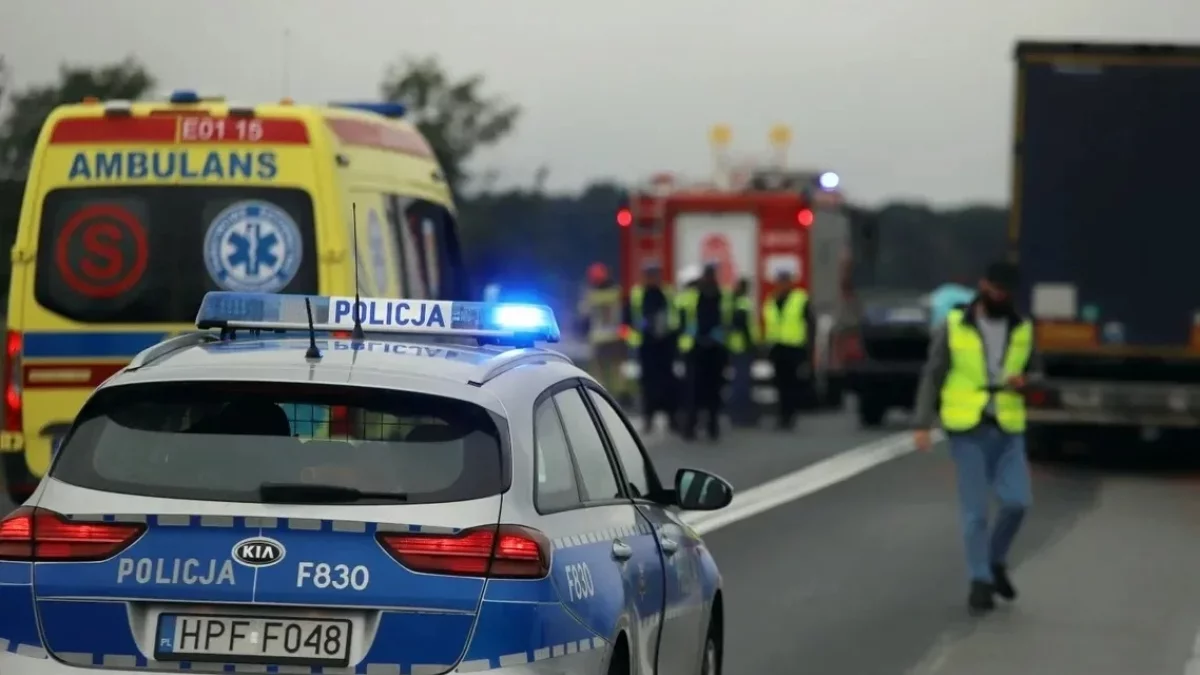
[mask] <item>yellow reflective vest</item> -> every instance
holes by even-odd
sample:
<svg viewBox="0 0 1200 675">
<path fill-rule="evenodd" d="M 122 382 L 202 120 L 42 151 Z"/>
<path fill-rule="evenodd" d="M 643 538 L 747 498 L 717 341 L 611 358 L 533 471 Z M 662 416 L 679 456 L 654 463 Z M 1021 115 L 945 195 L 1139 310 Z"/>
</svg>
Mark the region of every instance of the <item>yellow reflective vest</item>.
<svg viewBox="0 0 1200 675">
<path fill-rule="evenodd" d="M 1026 426 L 1026 413 L 1023 395 L 1013 391 L 988 392 L 989 373 L 983 340 L 977 328 L 967 323 L 965 310 L 955 309 L 948 313 L 946 321 L 946 335 L 950 358 L 950 365 L 941 390 L 940 414 L 943 428 L 951 432 L 970 431 L 981 422 L 990 397 L 994 396 L 994 407 L 996 420 L 1001 429 L 1010 433 L 1022 433 Z M 1028 320 L 1023 320 L 1011 330 L 1003 363 L 1005 378 L 1023 374 L 1032 354 L 1032 326 Z"/>
<path fill-rule="evenodd" d="M 614 286 L 606 288 L 595 288 L 589 289 L 585 297 L 584 302 L 589 322 L 588 341 L 593 344 L 615 341 L 620 339 L 621 311 L 620 289 Z"/>
<path fill-rule="evenodd" d="M 746 319 L 746 330 L 731 325 L 728 343 L 730 353 L 741 353 L 751 346 L 759 341 L 759 328 L 752 301 L 749 297 L 742 295 L 732 301 L 732 309 L 731 314 L 735 312 L 744 312 Z"/>
<path fill-rule="evenodd" d="M 806 291 L 797 288 L 790 291 L 781 309 L 775 296 L 768 297 L 763 304 L 764 333 L 763 337 L 764 343 L 793 347 L 805 347 L 808 340 L 805 312 L 809 297 Z"/>
<path fill-rule="evenodd" d="M 642 314 L 645 289 L 642 285 L 637 285 L 631 288 L 629 296 L 630 322 L 628 330 L 625 334 L 625 340 L 628 346 L 638 348 L 643 342 L 642 330 L 645 318 Z M 666 299 L 665 311 L 668 330 L 675 330 L 678 326 L 678 310 L 675 305 L 672 289 L 664 284 L 661 289 Z"/>
<path fill-rule="evenodd" d="M 676 301 L 676 311 L 683 314 L 683 329 L 678 338 L 678 350 L 682 353 L 687 353 L 694 347 L 697 329 L 697 313 L 700 296 L 699 290 L 690 287 L 678 295 Z M 722 327 L 728 327 L 731 319 L 733 304 L 728 293 L 722 293 L 721 307 L 722 313 Z"/>
</svg>

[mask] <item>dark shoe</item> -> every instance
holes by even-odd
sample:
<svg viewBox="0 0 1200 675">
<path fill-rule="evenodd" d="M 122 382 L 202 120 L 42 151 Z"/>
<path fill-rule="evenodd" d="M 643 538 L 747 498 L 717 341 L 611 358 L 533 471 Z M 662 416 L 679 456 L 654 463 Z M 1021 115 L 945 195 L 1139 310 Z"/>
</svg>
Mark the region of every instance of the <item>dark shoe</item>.
<svg viewBox="0 0 1200 675">
<path fill-rule="evenodd" d="M 996 564 L 992 566 L 993 583 L 995 594 L 1007 601 L 1011 601 L 1015 600 L 1017 596 L 1017 592 L 1010 579 L 1005 565 Z"/>
<path fill-rule="evenodd" d="M 976 581 L 972 581 L 968 601 L 968 610 L 971 616 L 981 616 L 995 609 L 995 603 L 993 595 L 995 591 L 992 585 L 984 582 Z"/>
</svg>

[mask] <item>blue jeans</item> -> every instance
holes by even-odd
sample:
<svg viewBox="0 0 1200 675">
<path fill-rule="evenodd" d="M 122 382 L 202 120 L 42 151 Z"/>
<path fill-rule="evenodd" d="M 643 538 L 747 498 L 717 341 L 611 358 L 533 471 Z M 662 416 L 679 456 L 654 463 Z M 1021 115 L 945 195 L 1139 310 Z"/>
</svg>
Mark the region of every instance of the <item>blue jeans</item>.
<svg viewBox="0 0 1200 675">
<path fill-rule="evenodd" d="M 1031 484 L 1023 434 L 1010 434 L 986 423 L 973 431 L 949 434 L 950 450 L 956 466 L 960 509 L 970 580 L 992 583 L 991 565 L 1004 565 L 1013 541 L 1032 501 Z M 988 527 L 990 501 L 993 492 L 999 504 L 995 525 L 989 536 Z"/>
</svg>

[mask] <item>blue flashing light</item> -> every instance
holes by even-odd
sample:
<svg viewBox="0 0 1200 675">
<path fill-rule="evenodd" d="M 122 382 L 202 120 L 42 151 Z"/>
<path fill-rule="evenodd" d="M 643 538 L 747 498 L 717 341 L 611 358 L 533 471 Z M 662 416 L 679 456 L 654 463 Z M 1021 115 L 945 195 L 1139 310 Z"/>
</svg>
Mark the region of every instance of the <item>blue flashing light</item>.
<svg viewBox="0 0 1200 675">
<path fill-rule="evenodd" d="M 354 297 L 293 295 L 218 291 L 205 294 L 196 319 L 196 326 L 201 329 L 219 328 L 273 330 L 307 330 L 309 326 L 305 299 L 311 308 L 314 328 L 319 331 L 347 331 L 353 329 L 356 312 L 365 333 L 445 335 L 491 338 L 501 342 L 558 342 L 561 336 L 559 327 L 551 309 L 545 305 L 518 303 L 491 303 L 389 298 L 361 298 L 356 308 Z"/>
<path fill-rule="evenodd" d="M 820 175 L 818 180 L 821 188 L 827 190 L 834 190 L 840 185 L 840 178 L 836 173 L 830 172 L 825 172 Z"/>
<path fill-rule="evenodd" d="M 176 90 L 170 95 L 169 102 L 173 104 L 192 104 L 201 102 L 201 98 L 199 97 L 198 93 L 192 90 Z"/>
<path fill-rule="evenodd" d="M 336 107 L 360 110 L 377 114 L 390 118 L 403 118 L 407 111 L 406 105 L 400 103 L 382 102 L 351 102 L 347 103 L 337 103 L 331 104 Z"/>
</svg>

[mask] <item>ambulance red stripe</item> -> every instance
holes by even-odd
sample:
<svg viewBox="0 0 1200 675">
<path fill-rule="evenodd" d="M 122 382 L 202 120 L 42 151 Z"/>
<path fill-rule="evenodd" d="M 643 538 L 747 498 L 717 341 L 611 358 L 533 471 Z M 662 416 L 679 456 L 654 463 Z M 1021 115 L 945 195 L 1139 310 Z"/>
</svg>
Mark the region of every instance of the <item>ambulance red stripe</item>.
<svg viewBox="0 0 1200 675">
<path fill-rule="evenodd" d="M 54 127 L 50 140 L 50 144 L 130 143 L 172 143 L 176 141 L 178 123 L 176 119 L 166 118 L 120 117 L 99 117 L 97 118 L 76 118 L 60 120 Z"/>
<path fill-rule="evenodd" d="M 182 141 L 201 143 L 215 143 L 293 144 L 304 145 L 309 143 L 308 129 L 301 120 L 245 117 L 211 117 L 205 114 L 193 112 L 189 114 L 140 117 L 111 117 L 75 118 L 60 120 L 55 126 L 50 139 L 50 144 L 90 144 L 123 143 L 171 144 Z M 226 126 L 224 134 L 206 133 L 202 139 L 184 139 L 180 129 L 188 118 L 204 118 L 206 127 L 216 122 Z"/>
<path fill-rule="evenodd" d="M 26 389 L 74 388 L 85 388 L 94 389 L 126 365 L 122 363 L 102 362 L 88 362 L 63 362 L 42 365 L 36 364 L 27 364 L 24 370 L 23 382 Z"/>
<path fill-rule="evenodd" d="M 401 129 L 385 124 L 353 119 L 326 119 L 328 126 L 343 144 L 354 146 L 365 147 L 400 153 L 422 158 L 433 158 L 433 150 L 421 135 L 412 131 Z"/>
</svg>

